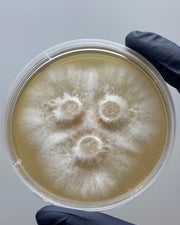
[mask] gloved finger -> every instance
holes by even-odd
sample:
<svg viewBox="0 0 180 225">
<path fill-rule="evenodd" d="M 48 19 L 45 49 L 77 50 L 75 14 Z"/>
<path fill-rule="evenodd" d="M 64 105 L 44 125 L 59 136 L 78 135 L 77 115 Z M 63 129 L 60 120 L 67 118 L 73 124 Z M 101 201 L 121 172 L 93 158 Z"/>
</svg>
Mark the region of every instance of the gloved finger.
<svg viewBox="0 0 180 225">
<path fill-rule="evenodd" d="M 174 43 L 163 37 L 157 34 L 148 32 L 133 31 L 127 35 L 125 42 L 126 46 L 131 48 L 136 51 L 142 55 L 153 64 L 163 77 L 165 80 L 167 82 L 174 87 L 180 92 L 180 47 Z"/>
<path fill-rule="evenodd" d="M 46 206 L 37 212 L 36 217 L 36 218 L 38 225 L 89 225 L 134 225 L 132 224 L 124 221 L 110 216 L 102 213 L 94 212 L 89 212 L 64 208 L 60 207 L 52 206 Z"/>
</svg>

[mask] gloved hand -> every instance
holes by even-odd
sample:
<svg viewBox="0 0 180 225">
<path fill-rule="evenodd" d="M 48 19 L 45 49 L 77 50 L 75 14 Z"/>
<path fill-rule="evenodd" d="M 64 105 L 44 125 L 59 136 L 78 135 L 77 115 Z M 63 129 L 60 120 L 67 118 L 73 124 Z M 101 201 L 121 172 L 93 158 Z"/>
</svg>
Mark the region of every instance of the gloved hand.
<svg viewBox="0 0 180 225">
<path fill-rule="evenodd" d="M 126 40 L 126 46 L 131 48 L 136 51 L 142 55 L 154 65 L 166 81 L 180 92 L 180 47 L 168 40 L 156 34 L 147 32 L 133 31 L 127 35 Z M 46 206 L 36 213 L 36 218 L 39 225 L 86 225 L 132 225 L 132 224 L 110 216 L 101 213 L 95 212 L 90 212 L 68 209 L 60 207 L 52 206 Z"/>
<path fill-rule="evenodd" d="M 63 208 L 61 207 L 51 206 L 47 206 L 38 211 L 36 215 L 36 219 L 38 223 L 38 225 L 134 225 L 130 223 L 129 223 L 102 213 L 94 212 L 89 212 L 77 210 Z"/>
<path fill-rule="evenodd" d="M 180 47 L 174 43 L 161 36 L 160 35 L 148 32 L 133 31 L 127 35 L 125 42 L 127 47 L 128 47 L 134 50 L 139 53 L 152 63 L 160 73 L 161 74 L 165 81 L 174 87 L 180 92 Z"/>
</svg>

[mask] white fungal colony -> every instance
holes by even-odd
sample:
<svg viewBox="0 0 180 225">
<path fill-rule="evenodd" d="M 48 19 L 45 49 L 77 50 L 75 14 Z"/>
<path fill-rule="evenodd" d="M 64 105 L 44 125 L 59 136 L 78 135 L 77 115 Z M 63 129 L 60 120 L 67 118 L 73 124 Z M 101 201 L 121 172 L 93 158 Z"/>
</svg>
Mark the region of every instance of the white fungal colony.
<svg viewBox="0 0 180 225">
<path fill-rule="evenodd" d="M 24 92 L 27 100 L 25 106 L 21 111 L 19 115 L 19 123 L 21 128 L 25 134 L 27 141 L 35 145 L 34 151 L 36 151 L 39 162 L 43 168 L 45 176 L 56 190 L 62 190 L 65 195 L 75 199 L 87 200 L 106 197 L 115 191 L 121 188 L 121 182 L 133 171 L 137 164 L 137 155 L 141 154 L 153 142 L 153 138 L 160 132 L 158 128 L 158 120 L 160 119 L 159 100 L 148 82 L 139 75 L 137 71 L 121 66 L 109 64 L 93 65 L 84 66 L 74 63 L 58 67 L 58 62 L 54 67 L 52 66 L 43 70 L 39 76 L 43 77 L 40 81 L 26 88 Z"/>
</svg>

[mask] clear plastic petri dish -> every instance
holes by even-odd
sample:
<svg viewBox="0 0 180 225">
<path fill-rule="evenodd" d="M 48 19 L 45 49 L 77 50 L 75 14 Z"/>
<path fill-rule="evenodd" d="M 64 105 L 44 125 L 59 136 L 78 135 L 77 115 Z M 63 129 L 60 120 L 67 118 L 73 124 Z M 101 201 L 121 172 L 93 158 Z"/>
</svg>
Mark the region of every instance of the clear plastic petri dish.
<svg viewBox="0 0 180 225">
<path fill-rule="evenodd" d="M 114 207 L 123 205 L 137 197 L 146 190 L 156 181 L 169 158 L 173 147 L 175 132 L 175 114 L 173 102 L 167 86 L 165 82 L 157 70 L 143 57 L 134 51 L 122 45 L 110 41 L 95 39 L 81 39 L 67 42 L 55 46 L 43 52 L 32 60 L 29 64 L 27 64 L 17 77 L 11 87 L 5 105 L 3 115 L 3 121 L 2 130 L 5 147 L 9 153 L 14 170 L 23 182 L 31 191 L 35 193 L 48 203 L 60 206 L 91 211 L 103 211 Z M 74 201 L 73 199 L 63 198 L 60 196 L 54 195 L 32 178 L 27 172 L 23 165 L 22 159 L 18 156 L 13 139 L 13 130 L 12 128 L 14 112 L 18 100 L 29 81 L 33 79 L 39 71 L 43 70 L 46 66 L 70 56 L 74 56 L 77 54 L 85 54 L 87 53 L 93 53 L 101 55 L 111 56 L 124 61 L 143 71 L 147 79 L 152 83 L 163 103 L 166 116 L 166 131 L 163 149 L 158 161 L 151 172 L 134 188 L 129 192 L 104 201 L 80 202 Z"/>
</svg>

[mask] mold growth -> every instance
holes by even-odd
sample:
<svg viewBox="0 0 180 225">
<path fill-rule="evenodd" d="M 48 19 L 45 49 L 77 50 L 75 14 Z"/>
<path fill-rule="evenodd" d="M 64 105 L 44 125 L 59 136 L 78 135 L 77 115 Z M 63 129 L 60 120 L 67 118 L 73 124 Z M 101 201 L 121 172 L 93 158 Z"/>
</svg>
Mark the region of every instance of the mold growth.
<svg viewBox="0 0 180 225">
<path fill-rule="evenodd" d="M 136 70 L 123 64 L 103 63 L 86 64 L 73 62 L 62 65 L 58 61 L 40 72 L 38 76 L 37 80 L 32 80 L 30 85 L 25 89 L 18 107 L 18 113 L 16 119 L 18 128 L 29 145 L 33 147 L 26 153 L 35 155 L 38 166 L 43 171 L 41 175 L 55 192 L 76 200 L 101 200 L 122 192 L 136 184 L 136 180 L 144 173 L 141 167 L 146 166 L 142 158 L 147 155 L 160 132 L 161 128 L 162 107 L 159 99 L 153 88 Z"/>
</svg>

